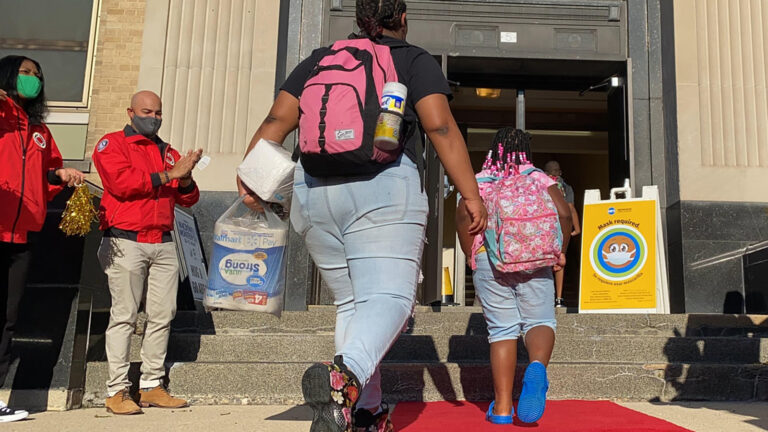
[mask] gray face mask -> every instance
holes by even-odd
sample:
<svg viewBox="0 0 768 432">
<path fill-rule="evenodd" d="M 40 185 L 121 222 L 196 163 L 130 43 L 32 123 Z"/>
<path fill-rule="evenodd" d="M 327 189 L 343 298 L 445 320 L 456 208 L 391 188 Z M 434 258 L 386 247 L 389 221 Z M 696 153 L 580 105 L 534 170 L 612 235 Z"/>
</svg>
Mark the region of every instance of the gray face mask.
<svg viewBox="0 0 768 432">
<path fill-rule="evenodd" d="M 142 135 L 148 138 L 151 138 L 157 135 L 157 133 L 161 126 L 162 120 L 158 118 L 150 117 L 143 117 L 136 115 L 133 116 L 132 123 L 133 127 Z"/>
</svg>

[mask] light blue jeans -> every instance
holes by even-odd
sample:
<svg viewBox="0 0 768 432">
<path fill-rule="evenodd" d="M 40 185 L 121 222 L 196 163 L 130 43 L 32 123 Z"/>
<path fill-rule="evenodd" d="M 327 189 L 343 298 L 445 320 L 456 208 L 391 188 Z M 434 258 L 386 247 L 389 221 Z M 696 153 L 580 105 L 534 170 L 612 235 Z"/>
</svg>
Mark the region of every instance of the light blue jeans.
<svg viewBox="0 0 768 432">
<path fill-rule="evenodd" d="M 357 376 L 363 387 L 357 407 L 373 409 L 381 403 L 379 364 L 403 328 L 413 308 L 424 242 L 428 208 L 426 195 L 422 191 L 417 167 L 408 157 L 402 156 L 376 175 L 349 177 L 312 177 L 298 164 L 295 174 L 291 218 L 294 229 L 304 237 L 307 248 L 326 283 L 332 291 L 337 309 L 335 340 L 336 354 L 343 356 L 345 365 Z"/>
<path fill-rule="evenodd" d="M 473 275 L 474 289 L 482 307 L 489 331 L 489 343 L 514 339 L 534 327 L 542 325 L 556 329 L 554 302 L 554 281 L 551 267 L 545 267 L 532 272 L 502 273 L 493 268 L 486 252 L 481 252 L 476 257 L 477 268 Z"/>
</svg>

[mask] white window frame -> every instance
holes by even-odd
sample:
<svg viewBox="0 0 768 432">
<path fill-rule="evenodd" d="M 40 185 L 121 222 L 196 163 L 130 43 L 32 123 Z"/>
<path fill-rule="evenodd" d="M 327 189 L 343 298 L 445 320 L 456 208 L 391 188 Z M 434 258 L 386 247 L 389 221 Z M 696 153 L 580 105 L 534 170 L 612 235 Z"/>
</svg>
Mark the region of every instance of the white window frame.
<svg viewBox="0 0 768 432">
<path fill-rule="evenodd" d="M 83 90 L 80 101 L 61 101 L 49 100 L 47 103 L 50 108 L 65 108 L 88 109 L 90 102 L 90 95 L 93 78 L 93 63 L 95 50 L 97 41 L 99 18 L 102 0 L 93 0 L 92 17 L 90 27 L 88 46 L 86 56 L 85 75 L 83 85 Z"/>
</svg>

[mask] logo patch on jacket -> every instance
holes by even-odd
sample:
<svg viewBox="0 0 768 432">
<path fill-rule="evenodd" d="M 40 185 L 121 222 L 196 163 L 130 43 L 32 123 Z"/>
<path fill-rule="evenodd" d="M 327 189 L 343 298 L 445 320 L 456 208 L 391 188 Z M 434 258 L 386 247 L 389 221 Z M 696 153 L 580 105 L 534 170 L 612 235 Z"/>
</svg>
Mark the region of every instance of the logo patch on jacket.
<svg viewBox="0 0 768 432">
<path fill-rule="evenodd" d="M 174 156 L 170 153 L 169 152 L 166 156 L 166 160 L 165 160 L 167 164 L 173 167 L 174 165 L 175 167 L 175 161 Z"/>
<path fill-rule="evenodd" d="M 98 143 L 97 148 L 96 148 L 98 152 L 102 152 L 107 146 L 109 142 L 108 139 L 103 139 Z"/>
<path fill-rule="evenodd" d="M 34 142 L 42 149 L 46 149 L 47 145 L 46 141 L 43 135 L 38 132 L 34 132 L 32 137 Z"/>
</svg>

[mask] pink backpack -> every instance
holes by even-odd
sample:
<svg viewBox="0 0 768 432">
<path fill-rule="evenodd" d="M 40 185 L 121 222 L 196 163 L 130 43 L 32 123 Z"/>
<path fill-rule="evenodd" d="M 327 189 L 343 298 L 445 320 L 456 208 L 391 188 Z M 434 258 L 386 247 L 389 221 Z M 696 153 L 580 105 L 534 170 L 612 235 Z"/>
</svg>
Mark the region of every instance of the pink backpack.
<svg viewBox="0 0 768 432">
<path fill-rule="evenodd" d="M 300 98 L 299 143 L 302 166 L 311 176 L 334 176 L 378 173 L 382 166 L 395 160 L 402 151 L 402 145 L 392 151 L 383 151 L 373 145 L 374 132 L 380 111 L 380 99 L 385 82 L 398 80 L 389 47 L 364 38 L 336 41 L 319 61 L 305 84 Z"/>
<path fill-rule="evenodd" d="M 484 244 L 491 264 L 500 272 L 530 271 L 543 267 L 555 265 L 561 252 L 562 242 L 562 233 L 556 208 L 545 185 L 530 175 L 534 172 L 542 172 L 534 167 L 520 172 L 514 170 L 507 175 L 495 176 L 488 170 L 484 170 L 476 175 L 482 197 L 488 211 L 488 226 L 483 236 L 478 236 L 475 241 L 471 262 L 472 269 L 476 269 L 475 252 Z"/>
</svg>

